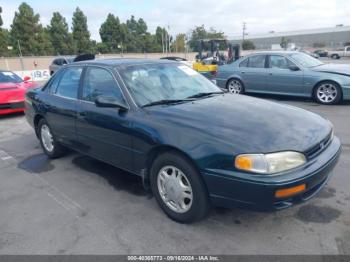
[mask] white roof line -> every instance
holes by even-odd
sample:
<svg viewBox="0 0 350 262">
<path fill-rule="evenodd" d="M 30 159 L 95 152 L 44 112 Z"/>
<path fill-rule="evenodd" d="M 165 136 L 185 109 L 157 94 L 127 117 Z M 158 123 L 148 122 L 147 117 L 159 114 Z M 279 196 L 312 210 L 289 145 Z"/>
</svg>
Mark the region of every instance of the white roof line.
<svg viewBox="0 0 350 262">
<path fill-rule="evenodd" d="M 253 39 L 264 38 L 281 37 L 285 36 L 286 37 L 290 36 L 316 34 L 324 33 L 343 32 L 349 31 L 350 34 L 350 26 L 341 26 L 337 27 L 327 28 L 311 29 L 296 31 L 278 32 L 274 32 L 263 34 L 255 34 L 249 35 L 249 34 L 245 36 L 245 39 Z M 240 40 L 242 39 L 242 35 L 232 36 L 231 40 Z"/>
</svg>

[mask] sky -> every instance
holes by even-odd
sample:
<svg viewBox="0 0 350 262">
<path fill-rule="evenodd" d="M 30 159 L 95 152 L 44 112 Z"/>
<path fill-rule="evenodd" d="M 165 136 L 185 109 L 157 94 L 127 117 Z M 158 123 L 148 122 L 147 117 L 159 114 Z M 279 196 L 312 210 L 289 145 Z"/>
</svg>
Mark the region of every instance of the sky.
<svg viewBox="0 0 350 262">
<path fill-rule="evenodd" d="M 278 32 L 329 27 L 333 27 L 338 24 L 350 25 L 350 0 L 292 0 L 288 1 L 280 0 L 166 0 L 61 0 L 57 1 L 37 0 L 28 0 L 27 3 L 33 8 L 35 12 L 40 14 L 40 22 L 44 25 L 49 24 L 53 12 L 57 11 L 64 15 L 71 28 L 72 13 L 78 5 L 88 18 L 88 25 L 92 39 L 100 41 L 99 28 L 109 13 L 116 14 L 124 23 L 132 14 L 137 18 L 142 17 L 147 23 L 149 32 L 154 33 L 157 26 L 169 27 L 171 34 L 175 35 L 179 33 L 189 33 L 195 26 L 204 24 L 206 28 L 212 27 L 219 31 L 223 31 L 229 39 L 242 33 L 242 23 L 246 22 L 248 35 L 263 34 L 272 31 Z M 3 10 L 2 16 L 5 28 L 10 28 L 15 12 L 22 1 L 12 0 L 0 0 L 0 5 Z"/>
</svg>

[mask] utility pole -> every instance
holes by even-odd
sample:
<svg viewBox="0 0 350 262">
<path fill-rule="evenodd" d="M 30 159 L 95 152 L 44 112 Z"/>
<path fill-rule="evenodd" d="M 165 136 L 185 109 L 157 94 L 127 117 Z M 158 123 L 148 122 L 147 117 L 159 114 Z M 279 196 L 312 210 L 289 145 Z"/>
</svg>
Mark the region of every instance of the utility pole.
<svg viewBox="0 0 350 262">
<path fill-rule="evenodd" d="M 164 55 L 165 50 L 164 45 L 164 31 L 162 27 L 162 50 Z"/>
<path fill-rule="evenodd" d="M 19 51 L 20 59 L 21 67 L 22 71 L 24 71 L 24 67 L 23 60 L 22 52 L 20 44 L 20 42 L 18 39 L 17 42 Z"/>
<path fill-rule="evenodd" d="M 171 38 L 170 40 L 170 36 L 168 33 L 168 49 L 169 53 L 171 53 L 171 49 L 170 47 L 171 41 L 170 43 Z M 170 32 L 170 26 L 168 22 L 168 32 Z"/>
<path fill-rule="evenodd" d="M 243 33 L 242 38 L 242 42 L 244 42 L 245 38 L 244 40 L 246 33 L 246 28 L 247 30 L 246 26 L 246 22 L 243 22 L 243 28 L 242 29 Z"/>
</svg>

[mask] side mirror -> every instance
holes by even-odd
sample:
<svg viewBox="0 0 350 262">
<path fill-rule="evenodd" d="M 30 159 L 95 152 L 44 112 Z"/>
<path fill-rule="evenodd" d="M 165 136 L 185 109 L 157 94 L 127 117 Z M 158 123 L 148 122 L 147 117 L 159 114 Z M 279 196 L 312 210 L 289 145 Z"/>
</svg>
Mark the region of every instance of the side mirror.
<svg viewBox="0 0 350 262">
<path fill-rule="evenodd" d="M 28 82 L 31 78 L 32 77 L 27 76 L 26 75 L 23 79 L 24 82 Z"/>
<path fill-rule="evenodd" d="M 298 66 L 294 65 L 290 65 L 289 68 L 291 71 L 299 71 L 300 69 Z"/>
<path fill-rule="evenodd" d="M 118 108 L 124 111 L 128 110 L 128 108 L 122 103 L 115 98 L 114 97 L 104 96 L 98 96 L 95 101 L 96 106 L 99 107 L 114 108 Z"/>
</svg>

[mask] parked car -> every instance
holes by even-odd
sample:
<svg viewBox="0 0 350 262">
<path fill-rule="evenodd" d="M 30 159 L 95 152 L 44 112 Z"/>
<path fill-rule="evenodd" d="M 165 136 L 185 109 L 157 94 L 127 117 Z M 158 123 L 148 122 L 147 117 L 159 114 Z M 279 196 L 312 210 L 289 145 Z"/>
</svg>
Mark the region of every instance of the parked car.
<svg viewBox="0 0 350 262">
<path fill-rule="evenodd" d="M 63 66 L 69 64 L 73 62 L 74 58 L 75 57 L 58 57 L 53 60 L 49 66 L 50 75 L 52 76 L 55 72 Z"/>
<path fill-rule="evenodd" d="M 167 56 L 169 57 L 163 57 L 159 59 L 167 60 L 176 61 L 180 63 L 184 64 L 190 67 L 192 67 L 192 63 L 190 62 L 186 59 L 179 57 L 169 56 L 171 57 Z"/>
<path fill-rule="evenodd" d="M 146 188 L 150 188 L 163 211 L 171 218 L 180 222 L 192 222 L 205 217 L 211 205 L 230 207 L 241 205 L 259 209 L 276 210 L 289 207 L 297 202 L 307 200 L 316 194 L 328 181 L 330 171 L 336 163 L 340 153 L 340 141 L 333 134 L 332 124 L 316 114 L 300 109 L 247 96 L 236 95 L 224 92 L 210 81 L 189 67 L 165 60 L 118 59 L 74 63 L 59 70 L 43 88 L 28 91 L 26 97 L 26 120 L 32 125 L 44 151 L 51 159 L 64 155 L 66 147 L 106 162 L 141 177 Z"/>
<path fill-rule="evenodd" d="M 317 58 L 315 59 L 319 59 L 320 56 L 316 53 L 313 53 L 307 50 L 300 50 L 300 52 L 304 53 L 311 56 L 312 57 Z"/>
<path fill-rule="evenodd" d="M 338 64 L 326 64 L 310 56 L 300 52 L 290 51 L 276 51 L 274 52 L 265 52 L 255 53 L 245 57 L 231 64 L 220 67 L 216 77 L 216 81 L 219 87 L 227 89 L 232 93 L 260 93 L 308 97 L 313 98 L 318 102 L 324 104 L 335 104 L 341 101 L 350 99 L 350 65 Z"/>
<path fill-rule="evenodd" d="M 345 46 L 344 49 L 340 49 L 335 51 L 328 51 L 328 56 L 331 58 L 336 59 L 340 59 L 342 57 L 350 57 L 350 46 Z"/>
<path fill-rule="evenodd" d="M 50 76 L 51 74 L 51 76 L 63 66 L 75 62 L 90 60 L 96 59 L 94 54 L 83 54 L 75 57 L 61 57 L 55 58 L 49 66 Z"/>
<path fill-rule="evenodd" d="M 36 87 L 38 85 L 34 82 L 30 82 L 30 77 L 25 77 L 24 80 L 13 72 L 0 70 L 0 115 L 9 114 L 11 113 L 22 112 L 24 111 L 24 103 L 25 93 L 27 89 Z"/>
<path fill-rule="evenodd" d="M 314 53 L 316 54 L 320 57 L 327 57 L 328 55 L 328 51 L 327 50 L 319 49 L 320 50 L 315 50 Z"/>
</svg>

